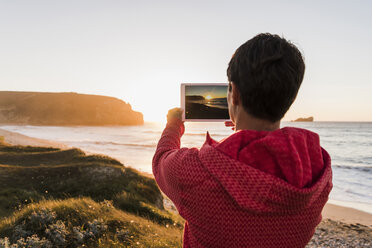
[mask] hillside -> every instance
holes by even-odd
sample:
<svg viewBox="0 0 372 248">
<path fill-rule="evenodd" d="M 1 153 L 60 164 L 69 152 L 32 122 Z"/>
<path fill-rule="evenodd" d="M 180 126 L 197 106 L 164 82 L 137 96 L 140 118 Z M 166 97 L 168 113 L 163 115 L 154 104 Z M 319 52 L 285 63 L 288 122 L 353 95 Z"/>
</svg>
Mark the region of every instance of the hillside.
<svg viewBox="0 0 372 248">
<path fill-rule="evenodd" d="M 164 209 L 163 204 L 163 197 L 154 180 L 144 176 L 134 169 L 126 167 L 116 160 L 109 157 L 98 155 L 87 155 L 82 151 L 76 148 L 64 150 L 48 147 L 12 146 L 0 143 L 0 247 L 7 247 L 17 243 L 25 245 L 16 247 L 143 247 L 180 247 L 184 220 L 181 217 Z"/>
<path fill-rule="evenodd" d="M 139 125 L 143 124 L 143 114 L 132 110 L 131 105 L 117 98 L 104 96 L 73 93 L 56 93 L 0 91 L 0 124 L 44 125 L 97 125 Z"/>
<path fill-rule="evenodd" d="M 204 100 L 206 99 L 202 96 L 198 95 L 187 95 L 186 97 L 186 101 L 199 101 Z"/>
</svg>

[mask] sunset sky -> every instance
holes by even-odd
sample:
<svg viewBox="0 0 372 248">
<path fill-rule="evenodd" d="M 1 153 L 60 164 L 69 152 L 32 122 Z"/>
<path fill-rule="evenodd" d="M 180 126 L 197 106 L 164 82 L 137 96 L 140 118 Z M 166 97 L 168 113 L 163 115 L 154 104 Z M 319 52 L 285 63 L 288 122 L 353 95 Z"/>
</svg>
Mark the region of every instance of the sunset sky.
<svg viewBox="0 0 372 248">
<path fill-rule="evenodd" d="M 304 54 L 306 66 L 305 78 L 296 101 L 284 119 L 290 120 L 300 117 L 314 116 L 316 121 L 372 121 L 372 47 L 372 19 L 371 15 L 372 1 L 234 1 L 182 1 L 70 0 L 58 1 L 0 0 L 0 90 L 19 91 L 72 92 L 113 96 L 130 103 L 134 109 L 143 113 L 146 121 L 165 121 L 167 110 L 180 105 L 180 83 L 226 83 L 227 64 L 237 47 L 258 33 L 267 32 L 279 34 L 296 43 Z"/>
<path fill-rule="evenodd" d="M 185 93 L 186 97 L 188 95 L 190 96 L 195 95 L 199 95 L 205 97 L 209 96 L 213 98 L 220 98 L 227 97 L 227 85 L 225 86 L 187 86 L 186 84 L 185 89 Z"/>
</svg>

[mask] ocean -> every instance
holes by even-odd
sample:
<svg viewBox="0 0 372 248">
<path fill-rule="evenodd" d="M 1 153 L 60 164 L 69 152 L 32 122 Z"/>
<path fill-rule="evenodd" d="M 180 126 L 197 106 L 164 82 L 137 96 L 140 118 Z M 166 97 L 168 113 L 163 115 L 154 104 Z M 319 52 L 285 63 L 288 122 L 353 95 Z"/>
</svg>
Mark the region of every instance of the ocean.
<svg viewBox="0 0 372 248">
<path fill-rule="evenodd" d="M 282 122 L 281 127 L 290 126 L 308 129 L 319 134 L 322 147 L 326 149 L 331 156 L 333 171 L 333 189 L 330 195 L 330 202 L 335 204 L 353 207 L 367 212 L 372 213 L 372 123 L 362 122 Z M 10 131 L 17 132 L 28 136 L 60 142 L 72 147 L 78 147 L 89 153 L 95 153 L 104 154 L 115 158 L 122 162 L 125 166 L 129 166 L 148 173 L 152 173 L 151 164 L 152 158 L 165 123 L 146 122 L 143 126 L 114 126 L 98 127 L 76 126 L 65 127 L 49 126 L 11 126 L 7 125 L 0 128 Z M 186 131 L 180 142 L 183 147 L 195 147 L 200 148 L 204 142 L 207 130 L 213 139 L 221 140 L 234 132 L 230 129 L 225 127 L 223 123 L 201 123 L 191 122 L 185 124 Z"/>
</svg>

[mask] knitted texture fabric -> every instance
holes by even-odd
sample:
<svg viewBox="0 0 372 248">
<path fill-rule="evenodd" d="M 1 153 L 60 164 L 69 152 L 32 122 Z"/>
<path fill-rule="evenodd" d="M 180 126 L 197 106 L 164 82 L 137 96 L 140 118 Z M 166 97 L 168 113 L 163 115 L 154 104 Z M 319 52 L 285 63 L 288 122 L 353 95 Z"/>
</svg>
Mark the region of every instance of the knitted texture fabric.
<svg viewBox="0 0 372 248">
<path fill-rule="evenodd" d="M 180 139 L 184 132 L 184 124 L 174 118 L 165 128 L 159 141 L 153 160 L 153 173 L 160 189 L 171 199 L 182 217 L 186 220 L 183 237 L 183 247 L 277 247 L 305 247 L 314 233 L 316 227 L 322 219 L 321 213 L 332 187 L 332 174 L 330 156 L 320 145 L 318 135 L 308 130 L 288 127 L 272 131 L 241 130 L 219 142 L 212 140 L 208 134 L 205 142 L 201 149 L 193 148 L 180 148 Z"/>
</svg>

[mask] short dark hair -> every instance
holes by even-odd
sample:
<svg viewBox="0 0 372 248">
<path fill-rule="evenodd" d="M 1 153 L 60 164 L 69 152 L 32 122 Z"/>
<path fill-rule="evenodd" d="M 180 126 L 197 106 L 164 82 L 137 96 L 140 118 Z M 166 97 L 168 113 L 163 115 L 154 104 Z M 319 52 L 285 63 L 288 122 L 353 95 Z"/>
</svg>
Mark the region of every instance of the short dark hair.
<svg viewBox="0 0 372 248">
<path fill-rule="evenodd" d="M 282 119 L 284 115 L 294 101 L 304 76 L 305 66 L 302 54 L 295 45 L 285 39 L 273 34 L 266 33 L 262 33 L 249 40 L 237 49 L 229 63 L 227 71 L 228 80 L 236 85 L 239 91 L 243 106 L 246 112 L 257 118 L 265 119 L 274 122 Z"/>
</svg>

